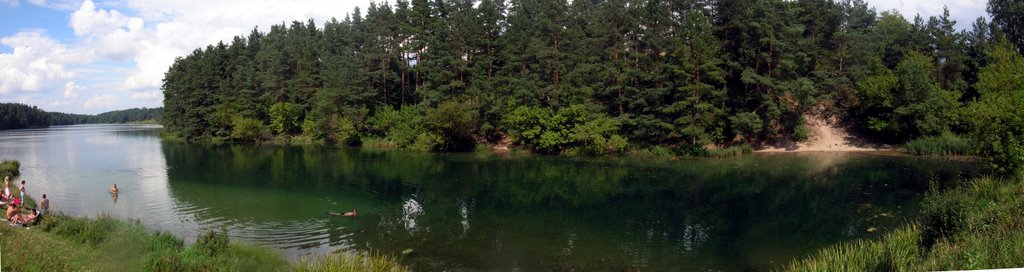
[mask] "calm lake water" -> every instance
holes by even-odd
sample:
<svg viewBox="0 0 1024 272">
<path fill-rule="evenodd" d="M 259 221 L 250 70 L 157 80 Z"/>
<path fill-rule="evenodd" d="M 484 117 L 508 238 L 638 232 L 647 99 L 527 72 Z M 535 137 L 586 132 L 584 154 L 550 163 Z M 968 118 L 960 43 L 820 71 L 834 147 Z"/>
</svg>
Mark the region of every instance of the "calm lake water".
<svg viewBox="0 0 1024 272">
<path fill-rule="evenodd" d="M 169 231 L 191 242 L 203 231 L 225 229 L 233 239 L 274 247 L 292 259 L 344 249 L 369 250 L 397 255 L 408 248 L 414 251 L 403 261 L 419 271 L 460 270 L 692 271 L 697 270 L 768 270 L 837 242 L 878 235 L 915 217 L 918 204 L 929 187 L 948 187 L 962 177 L 976 175 L 975 165 L 965 162 L 859 153 L 761 154 L 737 158 L 670 161 L 618 158 L 583 158 L 482 154 L 432 154 L 387 150 L 182 144 L 161 141 L 159 125 L 82 125 L 0 132 L 0 158 L 20 159 L 28 193 L 37 199 L 46 192 L 54 209 L 75 216 L 109 215 L 139 220 L 152 229 Z M 343 211 L 358 209 L 358 218 L 328 216 L 325 211 Z M 116 181 L 122 193 L 114 199 L 106 191 Z"/>
</svg>

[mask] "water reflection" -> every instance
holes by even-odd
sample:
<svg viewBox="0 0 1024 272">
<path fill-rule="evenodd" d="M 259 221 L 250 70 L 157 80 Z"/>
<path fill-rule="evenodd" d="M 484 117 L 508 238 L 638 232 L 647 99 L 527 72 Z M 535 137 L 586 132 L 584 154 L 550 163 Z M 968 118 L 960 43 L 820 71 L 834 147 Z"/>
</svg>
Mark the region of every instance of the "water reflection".
<svg viewBox="0 0 1024 272">
<path fill-rule="evenodd" d="M 236 237 L 277 246 L 291 256 L 327 252 L 340 248 L 368 249 L 393 254 L 412 248 L 416 252 L 405 261 L 421 270 L 469 269 L 574 270 L 646 268 L 656 270 L 721 269 L 725 270 L 766 269 L 834 242 L 870 235 L 865 229 L 890 227 L 917 213 L 915 205 L 932 180 L 947 181 L 974 171 L 963 163 L 857 154 L 760 155 L 733 159 L 677 161 L 673 162 L 627 159 L 494 156 L 470 154 L 428 154 L 394 151 L 285 147 L 201 146 L 165 143 L 162 147 L 167 162 L 170 194 L 183 205 L 182 211 L 202 228 L 225 227 Z M 359 210 L 358 219 L 325 216 L 326 210 Z"/>
</svg>

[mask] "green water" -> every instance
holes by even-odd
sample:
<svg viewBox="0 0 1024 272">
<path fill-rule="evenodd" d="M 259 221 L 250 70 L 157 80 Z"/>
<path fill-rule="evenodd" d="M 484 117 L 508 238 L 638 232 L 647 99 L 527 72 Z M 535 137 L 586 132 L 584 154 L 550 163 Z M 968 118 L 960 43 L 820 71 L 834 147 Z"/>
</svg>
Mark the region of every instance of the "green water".
<svg viewBox="0 0 1024 272">
<path fill-rule="evenodd" d="M 323 148 L 317 147 L 216 146 L 161 142 L 158 127 L 101 125 L 0 132 L 0 157 L 21 159 L 30 194 L 49 192 L 55 208 L 81 217 L 103 214 L 140 219 L 145 225 L 192 239 L 204 231 L 223 228 L 235 239 L 275 247 L 291 259 L 348 249 L 365 250 L 400 255 L 406 248 L 414 251 L 402 261 L 419 271 L 458 270 L 692 271 L 697 270 L 768 270 L 837 242 L 876 236 L 913 218 L 928 187 L 946 188 L 977 171 L 972 163 L 879 154 L 838 153 L 768 154 L 737 158 L 669 161 L 619 158 L 584 158 L 483 154 L 432 154 L 388 150 Z M 116 181 L 123 192 L 116 201 L 102 192 Z M 357 209 L 357 218 L 332 217 L 325 212 Z"/>
</svg>

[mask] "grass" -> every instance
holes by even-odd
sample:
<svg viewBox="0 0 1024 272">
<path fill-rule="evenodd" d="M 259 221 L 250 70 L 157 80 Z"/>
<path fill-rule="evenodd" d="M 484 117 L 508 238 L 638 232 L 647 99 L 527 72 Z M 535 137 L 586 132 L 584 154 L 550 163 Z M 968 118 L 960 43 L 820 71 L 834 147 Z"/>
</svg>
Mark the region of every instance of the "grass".
<svg viewBox="0 0 1024 272">
<path fill-rule="evenodd" d="M 918 271 L 992 269 L 1015 267 L 1024 267 L 1024 197 L 1024 177 L 1008 179 L 984 178 L 975 180 L 965 187 L 942 193 L 929 195 L 925 201 L 921 218 L 876 240 L 862 240 L 840 244 L 822 250 L 805 259 L 795 261 L 785 268 L 789 271 Z"/>
<path fill-rule="evenodd" d="M 12 160 L 4 159 L 0 164 L 0 178 L 5 177 L 16 177 L 20 175 L 20 162 L 17 160 Z"/>
<path fill-rule="evenodd" d="M 396 272 L 411 271 L 411 270 L 399 264 L 399 260 L 391 256 L 368 253 L 344 252 L 339 252 L 332 255 L 311 260 L 305 258 L 296 266 L 295 271 L 300 272 L 327 271 L 350 272 L 361 272 L 365 271 L 380 272 Z"/>
<path fill-rule="evenodd" d="M 289 269 L 288 263 L 277 253 L 267 248 L 229 242 L 225 233 L 209 232 L 190 246 L 185 246 L 182 240 L 166 233 L 148 231 L 139 222 L 127 222 L 103 216 L 93 219 L 54 214 L 44 216 L 38 224 L 30 229 L 5 225 L 0 226 L 3 266 L 3 270 L 22 271 L 65 271 L 69 270 L 98 271 L 106 270 L 121 271 L 281 271 Z"/>
<path fill-rule="evenodd" d="M 232 242 L 224 232 L 211 231 L 199 237 L 195 243 L 186 246 L 182 240 L 166 232 L 150 232 L 139 222 L 128 222 L 105 216 L 94 218 L 79 218 L 58 214 L 44 216 L 36 226 L 25 228 L 0 224 L 0 257 L 3 271 L 290 271 L 409 271 L 397 258 L 385 255 L 345 252 L 303 260 L 295 265 L 290 264 L 280 255 L 269 248 Z"/>
<path fill-rule="evenodd" d="M 732 146 L 724 148 L 712 149 L 704 149 L 696 153 L 700 157 L 719 158 L 734 157 L 746 154 L 749 154 L 753 152 L 753 147 L 749 145 L 745 144 L 744 145 Z"/>
<path fill-rule="evenodd" d="M 917 155 L 938 155 L 942 156 L 973 155 L 977 155 L 978 151 L 978 145 L 973 139 L 956 135 L 951 133 L 947 133 L 937 136 L 928 136 L 919 138 L 906 143 L 904 146 L 910 153 Z"/>
<path fill-rule="evenodd" d="M 385 138 L 365 137 L 362 138 L 362 142 L 361 147 L 379 148 L 396 148 L 398 147 L 395 143 Z"/>
</svg>

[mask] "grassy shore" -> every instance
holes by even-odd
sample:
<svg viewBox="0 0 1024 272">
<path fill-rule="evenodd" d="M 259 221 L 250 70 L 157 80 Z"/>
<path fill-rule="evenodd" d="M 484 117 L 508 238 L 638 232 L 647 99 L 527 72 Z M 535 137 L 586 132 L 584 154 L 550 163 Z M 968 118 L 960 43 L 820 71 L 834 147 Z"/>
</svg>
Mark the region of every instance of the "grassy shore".
<svg viewBox="0 0 1024 272">
<path fill-rule="evenodd" d="M 1024 176 L 1008 179 L 982 178 L 973 181 L 964 187 L 947 192 L 928 195 L 923 206 L 923 215 L 916 221 L 874 240 L 863 240 L 840 244 L 822 250 L 805 259 L 796 261 L 787 267 L 786 271 L 922 271 L 987 269 L 1024 267 L 1024 194 Z"/>
<path fill-rule="evenodd" d="M 38 224 L 27 228 L 0 223 L 0 256 L 3 270 L 8 271 L 389 271 L 409 271 L 394 258 L 382 255 L 362 254 L 347 252 L 307 260 L 291 265 L 279 254 L 268 248 L 253 245 L 231 242 L 225 233 L 209 232 L 199 237 L 195 243 L 186 246 L 182 240 L 168 233 L 147 231 L 140 222 L 128 222 L 105 216 L 94 218 L 78 218 L 58 214 L 44 216 Z"/>
</svg>

